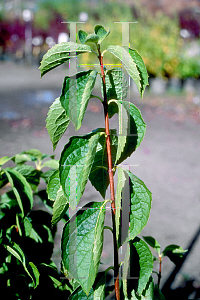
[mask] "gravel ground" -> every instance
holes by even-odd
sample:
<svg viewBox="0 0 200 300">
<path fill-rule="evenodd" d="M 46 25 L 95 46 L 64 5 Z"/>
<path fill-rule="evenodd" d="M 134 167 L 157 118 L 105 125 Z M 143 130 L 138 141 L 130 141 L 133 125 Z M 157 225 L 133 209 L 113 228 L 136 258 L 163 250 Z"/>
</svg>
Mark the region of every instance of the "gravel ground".
<svg viewBox="0 0 200 300">
<path fill-rule="evenodd" d="M 197 100 L 199 96 L 193 93 L 182 95 L 169 95 L 155 96 L 147 92 L 141 101 L 136 94 L 133 101 L 140 110 L 147 125 L 146 135 L 141 145 L 126 163 L 137 176 L 142 179 L 153 194 L 152 208 L 149 220 L 141 235 L 152 235 L 160 242 L 162 249 L 169 244 L 177 244 L 186 249 L 193 236 L 199 227 L 200 221 L 199 213 L 200 209 L 200 186 L 199 182 L 200 174 L 200 106 Z M 11 156 L 24 150 L 37 148 L 44 153 L 53 154 L 52 147 L 45 125 L 46 114 L 53 100 L 59 96 L 64 76 L 68 75 L 66 70 L 62 67 L 49 73 L 40 80 L 40 73 L 36 67 L 25 67 L 21 65 L 15 65 L 10 62 L 0 63 L 0 135 L 1 141 L 0 156 L 6 155 Z M 191 253 L 177 277 L 179 282 L 186 276 L 196 279 L 200 283 L 200 257 L 199 253 L 200 245 L 200 239 L 198 239 L 193 248 Z M 102 108 L 97 100 L 91 100 L 82 128 L 75 134 L 84 134 L 98 127 L 104 127 Z M 67 131 L 59 143 L 55 153 L 57 159 L 69 137 L 74 134 L 74 128 L 70 125 Z M 101 200 L 99 196 L 92 187 L 88 184 L 82 201 Z M 175 266 L 166 258 L 163 262 L 163 284 Z M 109 265 L 111 258 L 111 244 L 107 242 L 103 252 L 104 263 Z M 110 241 L 111 237 L 106 232 L 106 240 Z M 56 236 L 59 244 L 60 237 Z M 112 126 L 116 126 L 115 119 Z"/>
</svg>

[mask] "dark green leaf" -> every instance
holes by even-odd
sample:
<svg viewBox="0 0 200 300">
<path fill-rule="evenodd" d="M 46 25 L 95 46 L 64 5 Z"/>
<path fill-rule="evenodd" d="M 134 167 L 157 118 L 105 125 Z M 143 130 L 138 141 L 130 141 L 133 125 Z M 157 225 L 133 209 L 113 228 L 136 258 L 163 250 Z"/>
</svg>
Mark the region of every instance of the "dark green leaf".
<svg viewBox="0 0 200 300">
<path fill-rule="evenodd" d="M 106 90 L 107 98 L 108 100 L 112 99 L 121 100 L 125 100 L 127 96 L 128 92 L 128 83 L 124 73 L 121 68 L 113 68 L 115 69 L 108 70 L 105 77 L 106 83 Z M 101 91 L 103 96 L 103 86 L 101 86 Z"/>
<path fill-rule="evenodd" d="M 62 258 L 64 265 L 66 269 L 73 278 L 80 283 L 84 292 L 88 295 L 91 289 L 96 277 L 98 271 L 103 245 L 104 222 L 105 214 L 105 206 L 107 201 L 103 202 L 93 202 L 89 203 L 85 206 L 75 215 L 66 224 L 63 231 L 61 247 L 62 247 Z"/>
<path fill-rule="evenodd" d="M 89 178 L 92 184 L 95 188 L 98 192 L 99 191 L 103 198 L 105 198 L 105 194 L 109 184 L 109 177 L 107 169 L 108 167 L 107 155 L 106 144 L 106 138 L 103 134 L 99 140 L 97 147 L 94 161 Z M 111 136 L 111 148 L 112 160 L 114 163 L 115 159 L 117 150 L 117 141 L 116 130 L 110 130 Z"/>
<path fill-rule="evenodd" d="M 89 70 L 87 71 L 82 71 L 71 77 L 67 76 L 64 81 L 62 92 L 60 98 L 61 103 L 65 111 L 68 118 L 72 121 L 75 126 L 75 129 L 78 130 L 81 126 L 88 103 L 96 80 L 97 72 L 93 70 Z"/>
<path fill-rule="evenodd" d="M 60 100 L 60 98 L 57 98 L 50 107 L 46 121 L 46 126 L 51 140 L 53 145 L 53 149 L 54 151 L 59 141 L 65 132 L 70 122 L 70 120 L 66 115 L 65 109 L 62 106 Z"/>
<path fill-rule="evenodd" d="M 135 238 L 142 230 L 146 225 L 149 217 L 151 205 L 152 195 L 150 191 L 147 188 L 143 181 L 142 181 L 128 170 L 124 170 L 128 175 L 130 179 L 130 220 L 129 233 L 127 238 L 126 241 L 128 241 Z"/>
<path fill-rule="evenodd" d="M 5 171 L 9 181 L 12 187 L 19 206 L 22 212 L 23 217 L 24 216 L 32 209 L 33 203 L 33 196 L 31 188 L 24 176 L 20 174 L 20 173 L 14 170 L 8 169 L 5 170 Z"/>
<path fill-rule="evenodd" d="M 79 30 L 78 32 L 78 36 L 81 43 L 82 44 L 84 44 L 86 39 L 88 35 L 88 33 L 82 30 Z"/>
<path fill-rule="evenodd" d="M 109 35 L 110 31 L 111 30 L 107 31 L 106 31 L 104 27 L 101 25 L 96 25 L 94 30 L 95 34 L 99 37 L 98 44 L 99 44 Z"/>
<path fill-rule="evenodd" d="M 0 188 L 1 188 L 7 184 L 8 182 L 7 176 L 6 175 L 4 171 L 1 171 L 0 174 Z"/>
<path fill-rule="evenodd" d="M 87 52 L 91 52 L 91 48 L 87 45 L 78 44 L 71 42 L 63 42 L 61 43 L 56 45 L 49 50 L 44 56 L 41 62 L 40 68 L 39 68 L 41 72 L 41 77 L 49 71 L 62 64 L 70 59 L 70 57 L 75 57 L 80 54 L 86 53 Z"/>
<path fill-rule="evenodd" d="M 154 284 L 153 279 L 154 278 L 150 277 L 149 282 L 147 284 L 145 289 L 144 290 L 141 295 L 136 294 L 134 290 L 132 290 L 131 296 L 131 300 L 155 300 L 154 295 Z"/>
<path fill-rule="evenodd" d="M 30 185 L 33 190 L 37 190 L 38 184 L 39 186 L 40 178 L 40 173 L 42 173 L 34 168 L 34 167 L 26 165 L 19 165 L 15 167 L 12 169 L 18 172 L 25 177 L 27 181 Z"/>
<path fill-rule="evenodd" d="M 65 146 L 62 152 L 60 160 L 60 179 L 61 183 L 64 193 L 67 198 L 69 203 L 73 210 L 75 209 L 77 204 L 78 204 L 83 193 L 90 173 L 95 156 L 97 146 L 101 133 L 97 131 L 95 131 L 87 135 L 71 137 L 69 141 Z"/>
<path fill-rule="evenodd" d="M 184 255 L 188 250 L 185 250 L 181 247 L 177 245 L 175 245 L 173 244 L 168 246 L 163 250 L 162 255 L 165 256 L 169 257 L 170 260 L 176 264 L 182 259 Z"/>
<path fill-rule="evenodd" d="M 157 283 L 154 288 L 154 298 L 152 299 L 157 300 L 165 300 L 165 297 L 164 296 L 158 287 Z"/>
<path fill-rule="evenodd" d="M 160 245 L 157 240 L 156 241 L 153 237 L 149 236 L 143 236 L 143 238 L 146 242 L 147 243 L 154 249 L 158 252 L 158 255 L 160 255 L 160 247 L 161 249 Z"/>
</svg>

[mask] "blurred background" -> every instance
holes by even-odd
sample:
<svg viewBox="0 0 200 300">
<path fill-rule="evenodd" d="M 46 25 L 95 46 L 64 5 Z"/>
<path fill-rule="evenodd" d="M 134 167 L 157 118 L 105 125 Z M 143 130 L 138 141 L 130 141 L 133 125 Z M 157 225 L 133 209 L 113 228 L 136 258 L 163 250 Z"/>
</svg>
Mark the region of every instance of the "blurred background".
<svg viewBox="0 0 200 300">
<path fill-rule="evenodd" d="M 180 270 L 176 269 L 173 277 L 166 283 L 174 269 L 174 265 L 166 258 L 163 262 L 163 276 L 161 283 L 170 294 L 169 299 L 200 299 L 200 242 L 199 235 L 200 187 L 199 183 L 200 171 L 200 0 L 194 0 L 139 0 L 112 1 L 108 0 L 37 0 L 33 1 L 23 0 L 0 0 L 0 122 L 1 156 L 11 156 L 34 147 L 48 154 L 53 154 L 52 146 L 44 123 L 49 107 L 56 98 L 60 96 L 64 76 L 68 75 L 69 64 L 58 67 L 40 79 L 39 64 L 46 51 L 57 43 L 70 40 L 70 29 L 67 21 L 86 22 L 77 26 L 77 30 L 82 29 L 92 33 L 95 24 L 102 24 L 106 29 L 110 28 L 111 32 L 107 39 L 102 44 L 102 48 L 106 48 L 107 44 L 122 44 L 121 24 L 113 22 L 120 21 L 138 22 L 130 25 L 130 46 L 138 50 L 144 60 L 149 76 L 149 84 L 142 101 L 133 83 L 131 81 L 129 98 L 141 111 L 148 128 L 144 140 L 139 148 L 126 163 L 132 167 L 131 171 L 144 181 L 153 194 L 152 208 L 149 221 L 141 235 L 152 235 L 160 242 L 162 249 L 169 244 L 177 244 L 190 250 Z M 57 147 L 54 154 L 58 160 L 59 155 L 71 135 L 87 133 L 97 127 L 104 127 L 103 110 L 99 100 L 91 99 L 81 130 L 75 133 L 73 126 L 69 127 Z M 89 183 L 82 201 L 102 200 Z M 91 55 L 84 54 L 77 61 L 78 65 L 91 68 L 96 62 Z M 112 256 L 108 242 L 103 251 L 103 263 L 109 266 Z M 119 61 L 106 53 L 105 63 L 120 65 Z M 60 252 L 59 247 L 54 250 L 54 259 L 58 264 Z M 113 119 L 112 126 L 118 128 L 117 119 Z M 93 93 L 99 95 L 98 82 Z M 58 244 L 60 240 L 59 234 L 57 240 Z M 155 263 L 155 269 L 159 267 Z"/>
</svg>

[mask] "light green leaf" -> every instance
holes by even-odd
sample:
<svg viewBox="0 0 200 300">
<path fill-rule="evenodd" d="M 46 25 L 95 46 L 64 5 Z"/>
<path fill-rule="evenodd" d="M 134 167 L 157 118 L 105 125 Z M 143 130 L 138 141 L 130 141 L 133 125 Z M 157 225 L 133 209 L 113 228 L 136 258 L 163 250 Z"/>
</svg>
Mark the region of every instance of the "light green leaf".
<svg viewBox="0 0 200 300">
<path fill-rule="evenodd" d="M 105 214 L 105 206 L 107 201 L 103 202 L 93 202 L 89 203 L 85 206 L 75 215 L 66 224 L 63 231 L 62 241 L 61 245 L 62 251 L 62 258 L 64 265 L 65 269 L 67 269 L 70 275 L 78 282 L 79 282 L 84 292 L 88 295 L 91 289 L 96 277 L 98 271 L 103 245 L 104 222 Z"/>
<path fill-rule="evenodd" d="M 101 25 L 96 25 L 94 30 L 95 34 L 99 37 L 98 44 L 99 44 L 109 35 L 110 31 L 110 28 L 109 31 L 106 31 L 104 27 Z"/>
<path fill-rule="evenodd" d="M 43 154 L 37 149 L 32 149 L 25 151 L 21 152 L 21 154 L 28 154 L 32 161 L 33 159 L 33 161 L 37 159 L 39 160 L 42 160 L 43 156 Z"/>
<path fill-rule="evenodd" d="M 46 167 L 50 168 L 57 169 L 59 168 L 59 164 L 58 160 L 52 159 L 47 161 L 46 161 L 43 163 L 41 168 Z"/>
<path fill-rule="evenodd" d="M 118 45 L 110 45 L 109 47 L 108 45 L 107 51 L 111 53 L 117 57 L 123 64 L 123 65 L 128 73 L 131 77 L 132 78 L 141 94 L 141 81 L 140 74 L 138 70 L 137 66 L 133 59 L 127 50 L 122 47 Z"/>
<path fill-rule="evenodd" d="M 22 164 L 28 161 L 32 161 L 32 157 L 28 154 L 24 154 L 20 153 L 22 154 L 16 154 L 12 159 L 15 163 L 16 164 Z"/>
<path fill-rule="evenodd" d="M 1 166 L 7 162 L 11 159 L 11 157 L 5 156 L 3 157 L 1 157 L 0 160 L 0 166 Z"/>
<path fill-rule="evenodd" d="M 67 117 L 72 121 L 75 126 L 75 129 L 78 130 L 81 126 L 88 103 L 96 80 L 97 72 L 93 70 L 86 71 L 82 71 L 71 77 L 67 76 L 65 78 L 60 99 L 62 105 L 65 110 Z"/>
<path fill-rule="evenodd" d="M 120 230 L 121 226 L 120 221 L 122 205 L 121 201 L 122 199 L 122 189 L 124 188 L 125 182 L 125 175 L 122 168 L 119 167 L 118 170 L 118 175 L 117 188 L 115 200 L 116 214 L 115 213 L 116 231 L 116 238 L 119 246 L 121 242 L 119 239 L 120 239 Z"/>
<path fill-rule="evenodd" d="M 127 96 L 128 92 L 128 83 L 124 73 L 122 69 L 120 68 L 113 68 L 115 69 L 108 70 L 106 73 L 105 79 L 106 81 L 106 88 L 107 100 L 113 99 L 120 100 L 125 100 Z M 101 92 L 103 96 L 103 83 L 101 86 Z"/>
<path fill-rule="evenodd" d="M 39 68 L 41 72 L 41 77 L 49 71 L 62 64 L 70 59 L 70 57 L 76 57 L 77 55 L 92 51 L 90 47 L 88 45 L 84 45 L 71 42 L 63 42 L 61 43 L 56 45 L 49 50 L 48 51 L 44 56 L 41 62 L 41 64 Z"/>
<path fill-rule="evenodd" d="M 97 131 L 91 133 L 84 136 L 79 136 L 71 137 L 69 141 L 65 146 L 60 158 L 60 179 L 63 190 L 65 195 L 70 203 L 70 207 L 74 210 L 79 202 L 84 190 L 90 173 L 95 156 L 97 146 L 101 133 Z"/>
<path fill-rule="evenodd" d="M 150 236 L 143 236 L 143 238 L 145 241 L 147 243 L 154 249 L 158 252 L 158 255 L 160 255 L 160 249 L 161 249 L 160 245 L 157 240 Z"/>
<path fill-rule="evenodd" d="M 105 194 L 109 184 L 109 175 L 107 170 L 108 168 L 107 156 L 106 143 L 106 138 L 103 134 L 99 140 L 97 147 L 94 161 L 89 178 L 91 182 L 91 183 L 95 188 L 98 192 L 99 191 L 103 198 L 105 198 Z M 115 160 L 117 149 L 117 141 L 116 130 L 111 129 L 110 131 L 111 135 L 111 148 L 112 162 L 116 161 Z M 105 132 L 105 129 L 101 129 L 104 130 Z"/>
<path fill-rule="evenodd" d="M 62 186 L 61 185 L 57 193 L 57 197 L 56 198 L 53 206 L 53 210 L 52 225 L 54 225 L 60 221 L 66 212 L 69 206 L 69 204 L 67 199 L 64 195 L 62 188 Z"/>
<path fill-rule="evenodd" d="M 173 244 L 168 246 L 163 250 L 162 255 L 165 256 L 169 257 L 170 260 L 176 264 L 182 259 L 184 255 L 188 250 L 185 250 L 181 247 L 177 245 L 175 245 Z"/>
<path fill-rule="evenodd" d="M 148 76 L 146 68 L 144 62 L 142 58 L 136 50 L 129 48 L 126 46 L 124 46 L 124 49 L 128 52 L 135 63 L 136 63 L 138 71 L 139 71 L 140 77 L 141 88 L 140 90 L 138 89 L 141 95 L 142 98 L 145 89 L 148 84 Z"/>
<path fill-rule="evenodd" d="M 146 186 L 143 181 L 142 181 L 128 170 L 124 170 L 128 175 L 130 179 L 130 218 L 129 235 L 126 240 L 127 241 L 134 239 L 142 230 L 146 225 L 149 217 L 151 205 L 152 195 L 151 193 Z"/>
<path fill-rule="evenodd" d="M 92 42 L 96 44 L 97 44 L 99 40 L 99 36 L 94 33 L 90 34 L 88 34 L 85 40 L 85 44 L 87 42 Z"/>
<path fill-rule="evenodd" d="M 32 209 L 33 203 L 33 196 L 31 188 L 25 177 L 18 172 L 14 170 L 10 169 L 5 169 L 5 172 L 10 183 L 12 187 L 19 206 L 22 212 L 23 217 Z"/>
<path fill-rule="evenodd" d="M 47 186 L 47 190 L 48 198 L 51 200 L 56 200 L 57 194 L 58 191 L 60 187 L 60 183 L 59 170 L 55 170 L 51 176 L 50 176 Z"/>
<path fill-rule="evenodd" d="M 62 106 L 60 100 L 60 98 L 57 98 L 50 107 L 46 121 L 46 127 L 48 131 L 49 135 L 53 145 L 53 149 L 54 151 L 59 141 L 65 132 L 70 122 L 70 120 L 66 115 L 65 109 Z"/>
<path fill-rule="evenodd" d="M 28 261 L 25 254 L 18 244 L 14 243 L 11 244 L 13 245 L 5 245 L 5 247 L 7 250 L 9 252 L 19 260 L 22 264 L 25 270 L 29 276 L 31 278 L 34 285 L 34 288 L 36 288 L 39 283 L 39 278 L 40 274 L 37 268 L 32 262 L 28 262 Z"/>
<path fill-rule="evenodd" d="M 82 30 L 79 30 L 78 32 L 78 36 L 81 43 L 82 44 L 84 44 L 86 39 L 88 35 L 88 33 Z"/>
</svg>

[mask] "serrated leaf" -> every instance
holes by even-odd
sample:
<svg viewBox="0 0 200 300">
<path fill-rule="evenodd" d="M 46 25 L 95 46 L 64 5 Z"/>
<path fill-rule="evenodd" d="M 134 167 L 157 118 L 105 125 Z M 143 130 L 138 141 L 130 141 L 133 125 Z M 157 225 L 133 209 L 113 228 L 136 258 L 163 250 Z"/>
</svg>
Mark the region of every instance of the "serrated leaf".
<svg viewBox="0 0 200 300">
<path fill-rule="evenodd" d="M 109 47 L 108 45 L 107 51 L 111 53 L 117 57 L 122 63 L 128 73 L 131 77 L 132 78 L 141 94 L 141 82 L 140 74 L 137 68 L 137 66 L 133 59 L 129 53 L 126 49 L 118 45 L 110 45 Z"/>
<path fill-rule="evenodd" d="M 106 138 L 103 134 L 99 140 L 96 151 L 95 157 L 90 174 L 89 178 L 91 182 L 91 183 L 95 188 L 98 192 L 99 191 L 103 198 L 105 198 L 106 191 L 108 187 L 109 183 L 109 177 L 107 169 L 108 167 L 107 155 L 106 144 Z M 110 130 L 111 136 L 111 150 L 112 160 L 114 163 L 115 159 L 117 150 L 117 141 L 116 130 Z"/>
<path fill-rule="evenodd" d="M 91 289 L 96 277 L 98 271 L 103 245 L 104 222 L 105 214 L 105 207 L 106 201 L 104 202 L 93 202 L 89 203 L 85 206 L 74 216 L 66 224 L 63 231 L 61 247 L 62 249 L 62 259 L 65 267 L 68 271 L 71 276 L 78 282 L 79 282 L 84 292 L 88 295 Z"/>
<path fill-rule="evenodd" d="M 70 77 L 66 75 L 63 85 L 62 92 L 60 98 L 61 103 L 65 111 L 68 118 L 72 121 L 77 131 L 81 126 L 90 97 L 96 80 L 97 72 L 93 70 L 89 70 L 80 72 L 75 75 Z"/>
<path fill-rule="evenodd" d="M 175 245 L 173 244 L 168 246 L 163 250 L 162 255 L 165 256 L 169 257 L 170 260 L 176 264 L 182 259 L 184 255 L 188 250 L 185 250 L 181 247 L 177 245 Z"/>
<path fill-rule="evenodd" d="M 84 136 L 79 136 L 71 137 L 69 141 L 65 146 L 60 158 L 60 181 L 65 195 L 70 203 L 70 207 L 74 210 L 79 202 L 84 190 L 90 173 L 95 156 L 97 146 L 99 138 L 101 133 L 97 131 L 91 133 Z"/>
<path fill-rule="evenodd" d="M 65 132 L 70 122 L 70 120 L 66 115 L 65 109 L 62 106 L 60 100 L 60 98 L 57 98 L 50 107 L 46 121 L 46 127 L 48 131 L 49 135 L 53 145 L 53 149 L 54 151 L 59 141 Z"/>
<path fill-rule="evenodd" d="M 135 105 L 127 101 L 110 100 L 109 102 L 108 109 L 109 117 L 112 117 L 115 113 L 119 113 L 119 129 L 118 146 L 116 159 L 114 164 L 119 164 L 125 160 L 129 156 L 133 153 L 143 140 L 145 134 L 146 126 L 139 110 Z"/>
<path fill-rule="evenodd" d="M 19 260 L 22 264 L 25 270 L 29 276 L 31 278 L 34 285 L 34 288 L 36 288 L 39 283 L 39 276 L 40 276 L 39 272 L 37 268 L 32 262 L 28 262 L 28 261 L 25 254 L 18 244 L 14 243 L 10 244 L 12 245 L 5 245 L 5 247 L 7 250 L 9 252 Z"/>
<path fill-rule="evenodd" d="M 84 45 L 71 42 L 63 42 L 61 43 L 56 45 L 49 50 L 48 51 L 44 56 L 41 62 L 41 64 L 39 68 L 41 72 L 41 77 L 49 71 L 62 64 L 70 59 L 70 57 L 74 57 L 80 54 L 86 53 L 87 52 L 91 52 L 91 48 L 87 45 Z"/>
<path fill-rule="evenodd" d="M 99 44 L 109 35 L 110 31 L 110 28 L 109 31 L 106 31 L 104 27 L 101 25 L 96 25 L 94 29 L 95 34 L 99 37 L 98 44 Z"/>
<path fill-rule="evenodd" d="M 99 36 L 94 33 L 90 34 L 88 34 L 85 40 L 85 43 L 88 42 L 98 43 L 99 39 Z"/>
<path fill-rule="evenodd" d="M 124 170 L 128 175 L 130 179 L 130 220 L 129 231 L 129 235 L 125 241 L 129 241 L 135 238 L 142 230 L 146 225 L 149 217 L 150 211 L 151 206 L 152 194 L 148 189 L 144 183 L 143 181 L 142 181 L 128 170 Z"/>
<path fill-rule="evenodd" d="M 119 246 L 121 242 L 120 240 L 119 242 L 120 234 L 120 229 L 121 223 L 120 225 L 120 220 L 122 205 L 121 201 L 122 199 L 122 191 L 124 187 L 125 183 L 125 175 L 122 168 L 119 167 L 118 170 L 118 176 L 117 187 L 115 201 L 116 213 L 115 213 L 116 231 L 116 238 Z"/>
<path fill-rule="evenodd" d="M 61 185 L 57 193 L 57 196 L 54 203 L 53 208 L 52 225 L 54 225 L 60 221 L 66 212 L 69 207 L 69 205 L 68 201 L 63 192 L 62 186 Z"/>
<path fill-rule="evenodd" d="M 5 169 L 5 172 L 10 183 L 12 187 L 19 206 L 22 212 L 22 216 L 24 216 L 32 209 L 33 203 L 33 196 L 31 188 L 24 176 L 19 173 L 19 172 L 9 169 Z"/>
<path fill-rule="evenodd" d="M 108 70 L 106 73 L 105 79 L 106 81 L 106 88 L 107 100 L 113 99 L 120 100 L 125 100 L 127 96 L 128 92 L 128 83 L 124 73 L 122 69 L 120 68 L 113 68 L 115 69 Z M 101 85 L 101 92 L 103 96 L 103 85 Z"/>
<path fill-rule="evenodd" d="M 57 194 L 58 191 L 60 187 L 60 183 L 59 170 L 55 170 L 51 176 L 50 176 L 47 186 L 47 190 L 48 198 L 51 200 L 56 200 Z"/>
<path fill-rule="evenodd" d="M 157 240 L 150 236 L 143 236 L 143 238 L 145 241 L 147 243 L 154 249 L 158 252 L 158 255 L 160 255 L 160 249 L 161 249 L 160 245 Z"/>
<path fill-rule="evenodd" d="M 146 68 L 144 62 L 142 58 L 137 51 L 137 50 L 132 49 L 126 46 L 124 46 L 124 48 L 130 55 L 134 62 L 135 62 L 140 75 L 140 79 L 141 89 L 138 89 L 141 95 L 142 98 L 145 89 L 148 84 L 148 76 Z"/>
<path fill-rule="evenodd" d="M 88 35 L 88 33 L 82 30 L 79 30 L 78 32 L 78 36 L 81 43 L 84 44 L 86 39 Z"/>
</svg>

